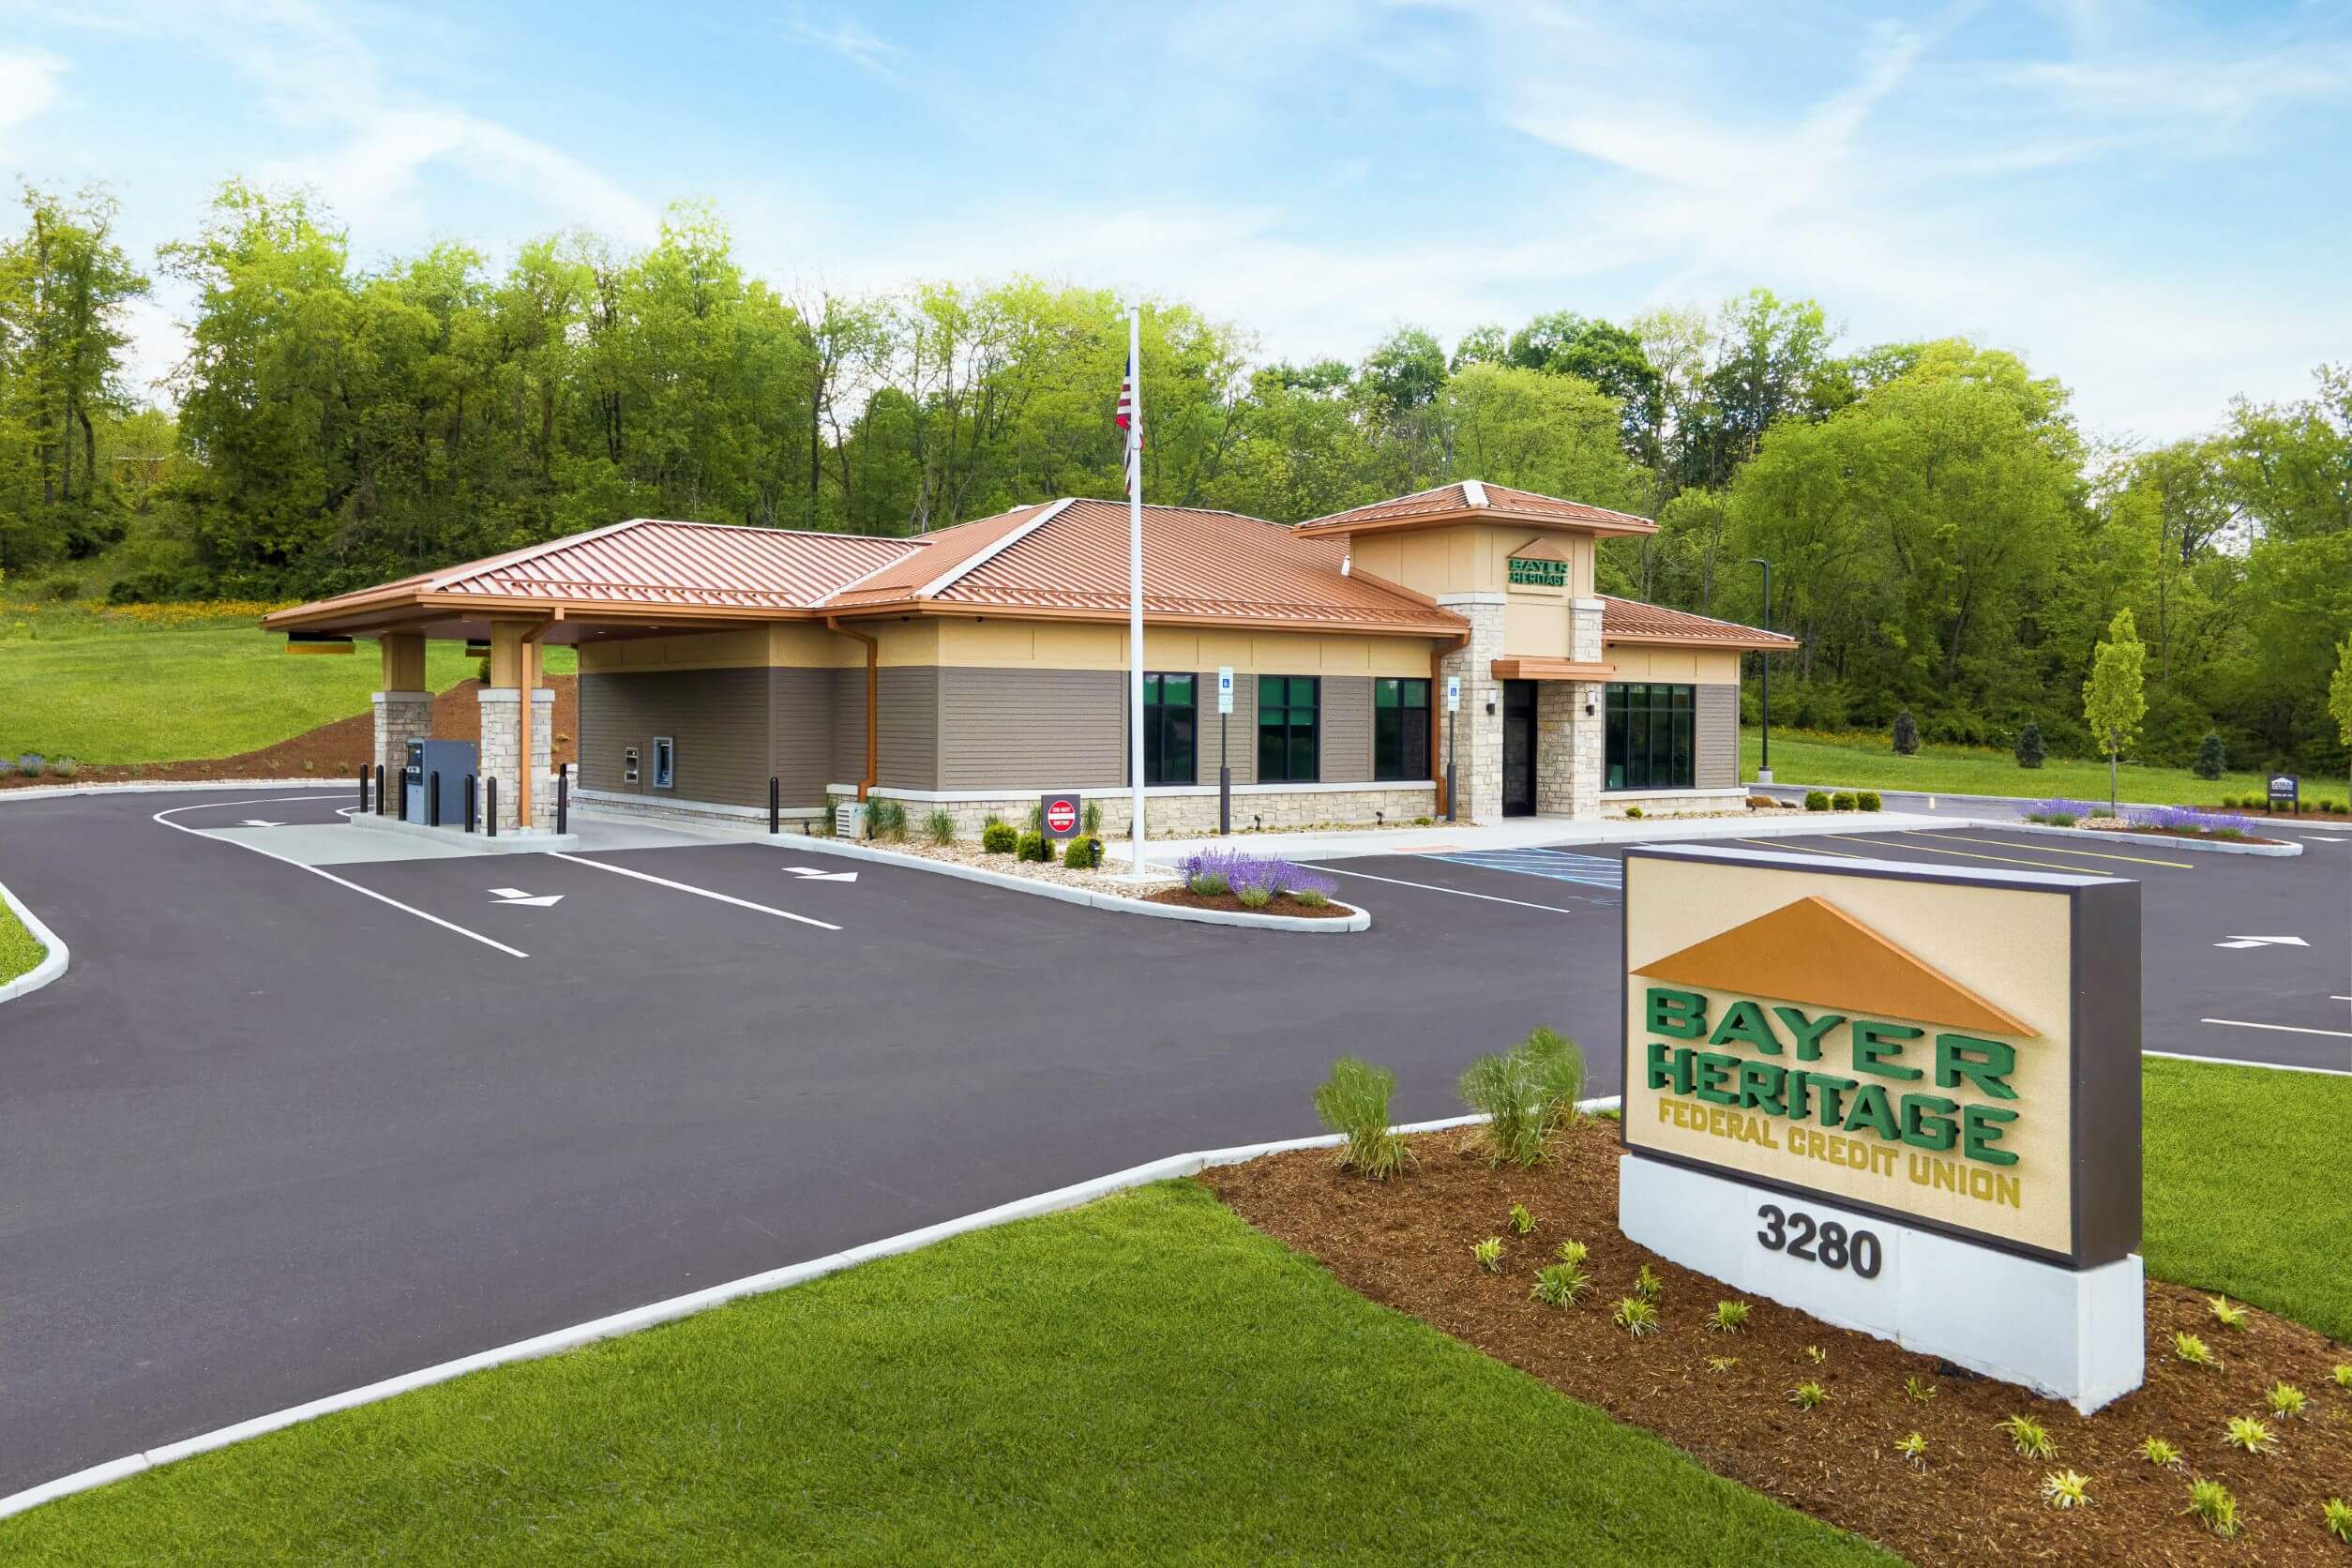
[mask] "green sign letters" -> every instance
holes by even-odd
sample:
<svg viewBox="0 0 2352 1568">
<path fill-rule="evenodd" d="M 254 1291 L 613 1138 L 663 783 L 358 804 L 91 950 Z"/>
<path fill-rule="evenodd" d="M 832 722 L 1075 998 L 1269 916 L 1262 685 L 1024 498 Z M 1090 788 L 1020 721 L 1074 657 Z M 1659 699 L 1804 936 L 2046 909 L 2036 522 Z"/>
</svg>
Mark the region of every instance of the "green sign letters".
<svg viewBox="0 0 2352 1568">
<path fill-rule="evenodd" d="M 1548 587 L 1565 587 L 1567 580 L 1567 565 L 1566 561 L 1512 556 L 1508 561 L 1508 580 L 1512 584 Z"/>
</svg>

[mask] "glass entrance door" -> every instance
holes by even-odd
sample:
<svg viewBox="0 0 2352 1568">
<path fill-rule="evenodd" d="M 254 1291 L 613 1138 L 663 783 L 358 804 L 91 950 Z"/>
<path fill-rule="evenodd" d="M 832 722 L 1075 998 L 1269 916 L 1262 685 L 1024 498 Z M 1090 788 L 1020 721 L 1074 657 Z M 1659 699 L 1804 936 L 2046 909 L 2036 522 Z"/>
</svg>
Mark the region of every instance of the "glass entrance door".
<svg viewBox="0 0 2352 1568">
<path fill-rule="evenodd" d="M 1502 721 L 1502 812 L 1505 817 L 1533 815 L 1535 810 L 1536 695 L 1534 682 L 1511 679 L 1503 683 Z"/>
</svg>

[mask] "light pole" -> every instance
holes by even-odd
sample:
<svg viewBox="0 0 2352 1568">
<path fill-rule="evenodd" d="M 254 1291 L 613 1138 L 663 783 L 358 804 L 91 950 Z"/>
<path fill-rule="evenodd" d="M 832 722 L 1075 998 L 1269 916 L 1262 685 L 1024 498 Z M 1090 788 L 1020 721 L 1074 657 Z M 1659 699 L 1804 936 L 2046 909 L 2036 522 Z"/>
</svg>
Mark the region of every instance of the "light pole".
<svg viewBox="0 0 2352 1568">
<path fill-rule="evenodd" d="M 1761 670 L 1761 760 L 1756 780 L 1760 785 L 1772 783 L 1772 776 L 1770 764 L 1770 650 L 1762 648 L 1759 652 Z M 1763 577 L 1763 629 L 1769 633 L 1772 606 L 1771 596 L 1772 563 L 1761 558 L 1749 558 L 1748 563 L 1761 566 Z"/>
</svg>

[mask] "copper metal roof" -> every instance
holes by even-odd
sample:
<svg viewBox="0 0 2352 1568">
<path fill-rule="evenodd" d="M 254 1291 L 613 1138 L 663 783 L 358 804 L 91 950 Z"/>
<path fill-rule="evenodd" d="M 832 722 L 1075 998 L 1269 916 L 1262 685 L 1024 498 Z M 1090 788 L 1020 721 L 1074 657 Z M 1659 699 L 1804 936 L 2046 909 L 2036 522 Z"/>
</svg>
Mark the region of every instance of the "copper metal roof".
<svg viewBox="0 0 2352 1568">
<path fill-rule="evenodd" d="M 1602 596 L 1604 641 L 1651 641 L 1773 650 L 1798 646 L 1795 639 L 1734 623 L 1633 600 Z"/>
<path fill-rule="evenodd" d="M 948 527 L 912 540 L 896 541 L 902 546 L 919 546 L 881 570 L 830 596 L 825 608 L 841 611 L 901 601 L 922 594 L 927 588 L 979 558 L 1058 507 L 1056 503 L 1043 503 Z"/>
<path fill-rule="evenodd" d="M 1654 533 L 1657 525 L 1645 518 L 1502 486 L 1466 480 L 1362 506 L 1299 524 L 1302 534 L 1318 535 L 1426 526 L 1488 515 L 1499 520 L 1522 521 L 1585 532 L 1614 534 Z"/>
</svg>

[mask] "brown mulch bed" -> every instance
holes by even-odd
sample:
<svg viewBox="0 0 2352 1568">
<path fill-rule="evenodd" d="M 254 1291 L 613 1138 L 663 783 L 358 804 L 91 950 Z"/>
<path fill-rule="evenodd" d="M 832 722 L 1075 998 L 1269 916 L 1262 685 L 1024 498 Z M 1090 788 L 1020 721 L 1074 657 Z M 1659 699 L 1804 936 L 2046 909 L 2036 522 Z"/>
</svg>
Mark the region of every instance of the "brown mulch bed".
<svg viewBox="0 0 2352 1568">
<path fill-rule="evenodd" d="M 266 747 L 227 758 L 149 764 L 82 764 L 72 779 L 15 775 L 0 782 L 0 788 L 32 788 L 97 782 L 146 781 L 158 782 L 342 776 L 354 778 L 361 764 L 373 761 L 373 710 L 325 724 Z M 436 696 L 431 731 L 436 738 L 479 741 L 478 681 L 468 680 Z M 544 682 L 553 692 L 553 761 L 559 764 L 577 761 L 577 676 L 550 675 Z"/>
<path fill-rule="evenodd" d="M 2241 1332 L 2221 1327 L 2197 1291 L 2151 1282 L 2148 1292 L 2147 1386 L 2087 1419 L 2055 1403 L 1756 1298 L 1745 1334 L 1710 1334 L 1702 1322 L 1732 1289 L 1629 1243 L 1617 1229 L 1617 1124 L 1593 1119 L 1569 1129 L 1545 1168 L 1490 1169 L 1477 1127 L 1416 1136 L 1417 1169 L 1384 1185 L 1336 1169 L 1330 1150 L 1299 1151 L 1206 1171 L 1197 1178 L 1255 1226 L 1324 1263 L 1342 1283 L 1681 1446 L 1711 1470 L 1928 1565 L 2011 1560 L 2090 1564 L 2344 1564 L 2352 1559 L 2320 1526 L 2322 1500 L 2352 1494 L 2352 1394 L 2335 1386 L 2331 1368 L 2352 1355 L 2311 1330 L 2256 1311 Z M 2280 1452 L 2261 1458 L 2224 1448 L 2219 1439 L 2231 1415 L 2267 1416 L 2263 1391 L 2283 1379 L 2309 1396 L 2302 1418 L 2269 1421 Z M 1530 1299 L 1533 1273 L 1569 1238 L 1587 1243 L 1591 1291 L 1563 1310 Z M 2224 1543 L 2182 1515 L 2191 1476 L 2222 1480 L 2238 1499 L 2242 1533 Z M 1663 1279 L 1660 1335 L 1633 1341 L 1609 1320 L 1645 1262 Z M 2055 1461 L 2021 1457 L 1996 1423 L 2015 1412 L 2042 1421 L 2058 1448 Z M 2092 1507 L 2060 1513 L 2040 1500 L 2043 1476 L 2066 1468 L 2089 1477 Z M 2225 1362 L 2222 1370 L 2187 1365 L 2170 1354 L 2174 1331 L 2197 1333 Z M 2156 1470 L 2136 1452 L 2148 1436 L 2164 1436 L 2184 1455 L 2184 1470 Z M 1489 1274 L 1471 1261 L 1471 1244 L 1493 1234 L 1506 1243 L 1502 1273 Z M 1926 1469 L 1913 1470 L 1892 1446 L 1916 1429 L 1930 1443 Z M 1809 1380 L 1826 1387 L 1829 1402 L 1809 1412 L 1789 1403 L 1790 1390 Z M 1523 1202 L 1541 1221 L 1532 1236 L 1515 1238 L 1507 1220 L 1512 1203 Z M 1905 1396 L 1907 1378 L 1927 1379 L 1937 1392 L 1923 1404 Z M 1727 1371 L 1707 1365 L 1721 1355 L 1738 1358 Z M 2332 1239 L 2300 1238 L 2281 1244 L 2333 1244 Z"/>
<path fill-rule="evenodd" d="M 1279 893 L 1266 905 L 1251 908 L 1231 893 L 1212 897 L 1201 896 L 1181 885 L 1144 896 L 1148 901 L 1196 909 L 1260 915 L 1276 915 L 1313 919 L 1350 917 L 1355 912 L 1334 901 L 1316 906 L 1304 904 L 1288 893 Z"/>
</svg>

